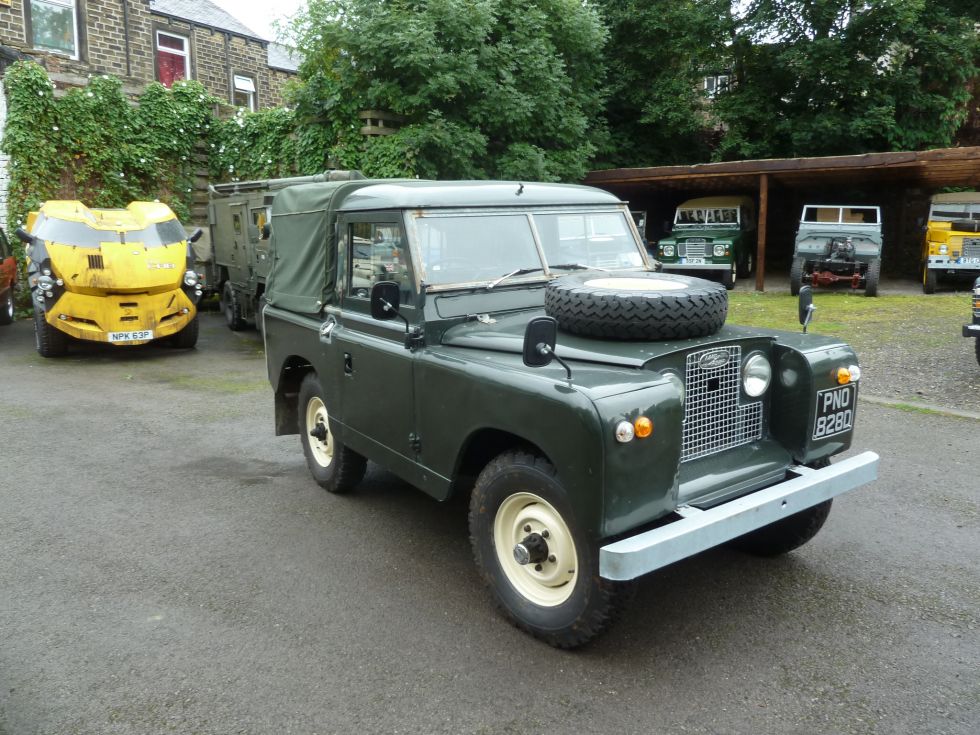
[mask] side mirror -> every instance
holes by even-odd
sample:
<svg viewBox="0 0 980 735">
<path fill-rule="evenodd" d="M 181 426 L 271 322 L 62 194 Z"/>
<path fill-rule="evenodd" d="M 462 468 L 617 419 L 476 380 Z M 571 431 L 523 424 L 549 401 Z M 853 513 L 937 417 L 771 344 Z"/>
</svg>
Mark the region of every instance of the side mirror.
<svg viewBox="0 0 980 735">
<path fill-rule="evenodd" d="M 800 288 L 798 309 L 799 315 L 799 321 L 803 328 L 805 334 L 809 325 L 813 317 L 813 313 L 817 308 L 813 305 L 812 288 L 807 285 Z"/>
<path fill-rule="evenodd" d="M 370 301 L 372 318 L 386 322 L 399 316 L 398 309 L 400 302 L 400 292 L 399 285 L 393 281 L 383 281 L 374 284 L 371 291 Z"/>
<path fill-rule="evenodd" d="M 34 239 L 32 235 L 26 231 L 23 227 L 18 227 L 15 234 L 21 241 L 27 244 L 31 243 Z"/>
<path fill-rule="evenodd" d="M 554 358 L 554 350 L 557 339 L 557 321 L 551 317 L 538 317 L 531 320 L 527 325 L 524 337 L 523 352 L 523 363 L 529 367 L 542 367 L 551 363 Z"/>
<path fill-rule="evenodd" d="M 265 223 L 262 228 L 262 239 L 266 240 L 270 239 L 271 235 L 271 223 Z"/>
<path fill-rule="evenodd" d="M 188 238 L 188 242 L 193 243 L 197 242 L 202 236 L 203 232 L 201 228 L 196 228 L 191 234 Z"/>
</svg>

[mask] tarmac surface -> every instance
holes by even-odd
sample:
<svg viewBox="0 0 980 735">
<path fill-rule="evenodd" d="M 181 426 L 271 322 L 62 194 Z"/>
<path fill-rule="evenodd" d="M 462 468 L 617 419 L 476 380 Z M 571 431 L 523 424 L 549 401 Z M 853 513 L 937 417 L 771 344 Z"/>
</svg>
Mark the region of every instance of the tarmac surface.
<svg viewBox="0 0 980 735">
<path fill-rule="evenodd" d="M 254 331 L 231 333 L 217 314 L 204 314 L 196 350 L 89 348 L 49 361 L 35 353 L 30 321 L 0 329 L 0 735 L 99 733 L 723 733 L 811 735 L 815 733 L 975 735 L 980 725 L 980 510 L 976 490 L 977 420 L 861 403 L 853 451 L 876 450 L 882 457 L 878 482 L 838 498 L 825 529 L 809 544 L 782 559 L 757 559 L 722 547 L 645 576 L 624 619 L 592 645 L 576 652 L 555 651 L 514 629 L 495 611 L 473 568 L 462 502 L 440 505 L 373 465 L 357 493 L 332 497 L 310 480 L 296 436 L 273 437 L 272 399 L 259 340 Z"/>
</svg>

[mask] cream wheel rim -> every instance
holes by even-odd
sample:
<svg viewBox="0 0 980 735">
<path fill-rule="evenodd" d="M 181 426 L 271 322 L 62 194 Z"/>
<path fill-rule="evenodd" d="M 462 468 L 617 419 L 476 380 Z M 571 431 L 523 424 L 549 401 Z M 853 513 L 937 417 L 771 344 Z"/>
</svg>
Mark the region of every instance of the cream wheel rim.
<svg viewBox="0 0 980 735">
<path fill-rule="evenodd" d="M 306 412 L 306 437 L 314 459 L 321 467 L 328 467 L 332 462 L 334 451 L 334 443 L 333 436 L 329 429 L 328 413 L 322 400 L 315 396 L 308 401 Z M 316 429 L 318 425 L 323 425 L 326 431 L 325 439 L 321 440 L 309 433 Z"/>
<path fill-rule="evenodd" d="M 498 562 L 506 578 L 521 595 L 534 604 L 546 607 L 557 606 L 567 601 L 574 591 L 578 569 L 577 553 L 571 531 L 555 508 L 544 499 L 531 493 L 519 492 L 508 497 L 500 505 L 494 518 L 493 539 Z M 548 557 L 539 563 L 520 564 L 515 558 L 514 548 L 532 533 L 543 537 L 548 547 Z"/>
</svg>

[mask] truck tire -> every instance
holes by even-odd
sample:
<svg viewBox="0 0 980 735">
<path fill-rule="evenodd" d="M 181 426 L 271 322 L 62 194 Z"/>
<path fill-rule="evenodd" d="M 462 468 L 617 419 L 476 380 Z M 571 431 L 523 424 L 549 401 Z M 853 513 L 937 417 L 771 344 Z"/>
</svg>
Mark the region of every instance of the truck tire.
<svg viewBox="0 0 980 735">
<path fill-rule="evenodd" d="M 329 419 L 322 387 L 316 373 L 310 372 L 303 378 L 298 397 L 298 428 L 305 458 L 310 471 L 316 482 L 329 492 L 339 494 L 350 492 L 361 482 L 366 470 L 366 459 L 341 443 L 329 428 Z"/>
<path fill-rule="evenodd" d="M 865 275 L 865 293 L 866 297 L 876 297 L 879 283 L 881 263 L 880 258 L 874 258 L 869 263 L 867 271 Z"/>
<path fill-rule="evenodd" d="M 199 336 L 199 317 L 196 313 L 194 318 L 180 331 L 171 337 L 170 344 L 174 347 L 182 349 L 190 349 L 195 347 Z"/>
<path fill-rule="evenodd" d="M 14 320 L 14 314 L 15 308 L 13 292 L 13 286 L 7 288 L 0 300 L 0 325 L 10 325 Z"/>
<path fill-rule="evenodd" d="M 67 352 L 69 336 L 48 324 L 44 317 L 44 313 L 35 306 L 34 317 L 35 345 L 38 352 L 42 357 L 48 358 L 64 356 Z"/>
<path fill-rule="evenodd" d="M 936 270 L 924 266 L 923 281 L 923 290 L 924 294 L 934 294 L 936 289 L 938 279 Z"/>
<path fill-rule="evenodd" d="M 545 312 L 557 320 L 561 328 L 569 332 L 585 336 L 625 340 L 678 339 L 705 336 L 715 333 L 721 328 L 727 315 L 728 297 L 724 287 L 717 283 L 687 276 L 647 272 L 612 274 L 575 274 L 562 277 L 548 283 L 545 293 Z"/>
<path fill-rule="evenodd" d="M 627 604 L 633 590 L 633 584 L 612 582 L 599 577 L 599 546 L 578 529 L 555 468 L 546 459 L 524 451 L 507 451 L 497 456 L 480 473 L 470 499 L 469 530 L 476 565 L 502 611 L 519 628 L 558 648 L 573 648 L 585 644 L 613 623 Z M 517 559 L 518 545 L 531 552 L 530 560 L 525 556 L 522 563 Z"/>
<path fill-rule="evenodd" d="M 734 548 L 758 556 L 772 557 L 787 553 L 810 541 L 822 528 L 830 512 L 832 499 L 819 504 L 733 540 L 731 544 Z"/>
<path fill-rule="evenodd" d="M 233 331 L 239 331 L 245 328 L 246 323 L 241 313 L 241 307 L 234 289 L 230 281 L 226 281 L 222 290 L 221 301 L 221 308 L 225 316 L 226 323 L 229 329 Z"/>
<path fill-rule="evenodd" d="M 750 250 L 748 250 L 743 258 L 740 266 L 737 272 L 737 276 L 740 278 L 748 278 L 754 271 L 754 253 Z"/>
<path fill-rule="evenodd" d="M 805 263 L 805 259 L 797 257 L 793 261 L 790 272 L 790 283 L 791 295 L 796 296 L 798 295 L 802 286 L 802 279 Z"/>
</svg>

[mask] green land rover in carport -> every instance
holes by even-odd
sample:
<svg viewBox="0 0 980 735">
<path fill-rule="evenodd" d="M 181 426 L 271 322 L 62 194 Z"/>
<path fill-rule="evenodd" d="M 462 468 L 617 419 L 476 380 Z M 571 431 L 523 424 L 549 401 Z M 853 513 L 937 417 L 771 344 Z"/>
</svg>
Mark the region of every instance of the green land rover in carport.
<svg viewBox="0 0 980 735">
<path fill-rule="evenodd" d="M 276 434 L 298 434 L 309 469 L 316 482 L 335 494 L 355 489 L 370 459 L 440 501 L 461 493 L 469 498 L 469 535 L 477 567 L 503 612 L 521 628 L 557 647 L 575 647 L 593 638 L 616 617 L 637 577 L 727 541 L 764 556 L 786 552 L 808 541 L 823 526 L 833 497 L 875 479 L 878 457 L 868 451 L 832 464 L 830 458 L 851 446 L 860 373 L 855 352 L 836 338 L 725 325 L 728 295 L 717 282 L 653 272 L 626 205 L 607 193 L 589 187 L 501 182 L 352 181 L 293 186 L 278 193 L 272 207 L 272 260 L 263 314 L 268 371 L 274 394 Z M 382 235 L 395 246 L 363 251 Z M 371 539 L 349 553 L 371 555 Z"/>
</svg>

